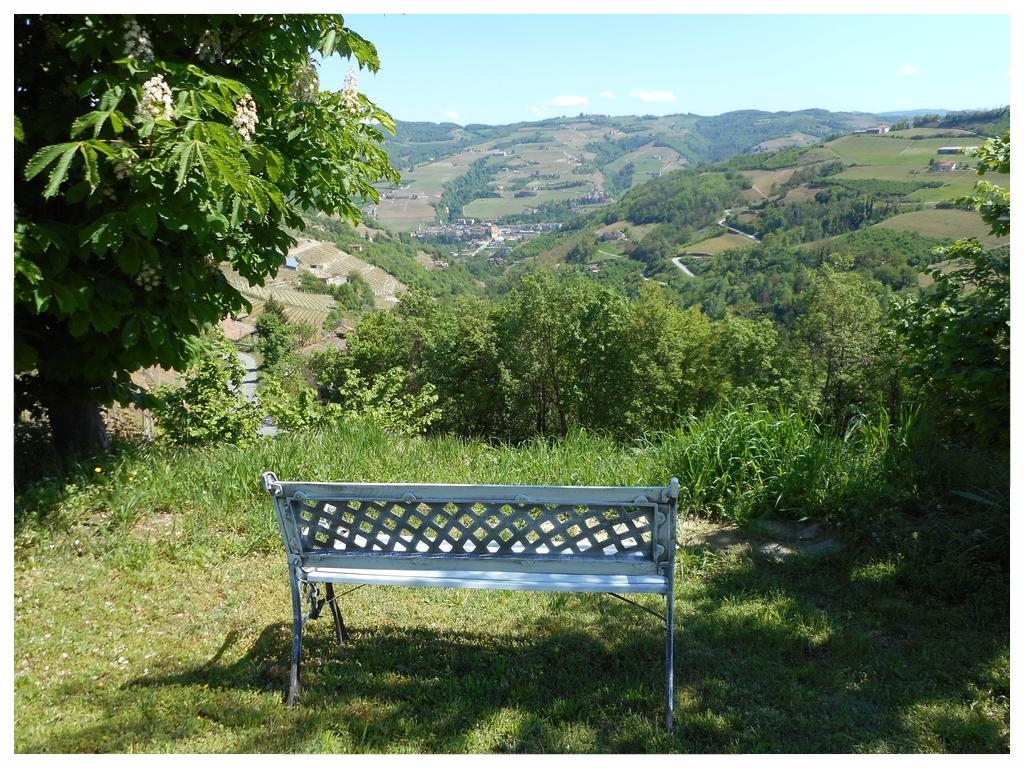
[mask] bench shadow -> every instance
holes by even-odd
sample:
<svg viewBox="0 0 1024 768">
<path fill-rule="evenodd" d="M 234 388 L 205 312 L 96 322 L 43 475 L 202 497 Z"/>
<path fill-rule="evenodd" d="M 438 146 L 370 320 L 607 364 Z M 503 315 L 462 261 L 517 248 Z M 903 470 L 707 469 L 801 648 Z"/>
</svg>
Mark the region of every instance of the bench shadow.
<svg viewBox="0 0 1024 768">
<path fill-rule="evenodd" d="M 622 603 L 590 595 L 552 595 L 551 614 L 512 634 L 488 634 L 461 629 L 380 625 L 370 628 L 350 626 L 350 641 L 339 646 L 328 614 L 306 625 L 299 705 L 277 720 L 276 731 L 253 729 L 245 752 L 281 752 L 281 744 L 298 743 L 329 722 L 334 731 L 352 735 L 359 751 L 405 751 L 400 745 L 418 742 L 429 752 L 565 752 L 569 733 L 589 732 L 589 749 L 599 752 L 672 751 L 673 737 L 664 731 L 664 634 L 658 620 Z M 262 694 L 273 692 L 283 709 L 288 677 L 291 636 L 289 623 L 268 624 L 241 656 L 227 652 L 238 643 L 238 633 L 228 632 L 218 652 L 205 663 L 178 672 L 148 675 L 128 682 L 124 689 L 189 688 L 239 690 Z M 596 611 L 599 625 L 576 629 L 560 616 L 564 606 L 578 617 L 581 611 Z M 221 722 L 252 723 L 253 713 L 220 713 Z M 490 738 L 486 745 L 473 739 Z"/>
</svg>

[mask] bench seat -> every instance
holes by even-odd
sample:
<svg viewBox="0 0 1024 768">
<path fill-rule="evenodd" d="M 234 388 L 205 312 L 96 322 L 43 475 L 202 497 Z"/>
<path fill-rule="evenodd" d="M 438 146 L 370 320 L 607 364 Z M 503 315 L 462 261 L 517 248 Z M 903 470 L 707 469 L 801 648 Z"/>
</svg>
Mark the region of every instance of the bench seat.
<svg viewBox="0 0 1024 768">
<path fill-rule="evenodd" d="M 503 570 L 489 571 L 481 570 L 387 569 L 304 567 L 302 573 L 307 581 L 312 582 L 398 586 L 563 592 L 613 592 L 665 594 L 667 586 L 665 578 L 656 574 L 644 575 L 628 575 L 608 573 L 572 573 L 531 572 Z"/>
</svg>

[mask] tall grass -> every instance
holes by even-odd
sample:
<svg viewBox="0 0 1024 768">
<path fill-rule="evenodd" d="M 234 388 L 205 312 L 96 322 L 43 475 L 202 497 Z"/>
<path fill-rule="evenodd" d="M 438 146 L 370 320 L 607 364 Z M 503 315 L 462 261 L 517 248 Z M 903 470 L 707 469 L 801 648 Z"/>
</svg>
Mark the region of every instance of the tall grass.
<svg viewBox="0 0 1024 768">
<path fill-rule="evenodd" d="M 834 435 L 800 413 L 770 410 L 759 405 L 743 409 L 718 409 L 699 417 L 691 417 L 677 431 L 662 438 L 663 463 L 679 477 L 684 496 L 681 502 L 691 513 L 739 523 L 767 515 L 796 519 L 813 519 L 852 525 L 876 519 L 901 496 L 899 478 L 892 475 L 892 469 L 905 458 L 907 421 L 894 425 L 883 409 L 873 422 L 865 419 L 854 420 L 844 436 Z"/>
<path fill-rule="evenodd" d="M 353 481 L 583 485 L 658 485 L 679 477 L 683 513 L 740 523 L 768 515 L 854 525 L 871 522 L 898 505 L 916 480 L 908 468 L 907 421 L 893 425 L 883 411 L 873 420 L 855 421 L 845 436 L 835 437 L 801 414 L 756 408 L 721 410 L 689 419 L 673 432 L 653 434 L 627 444 L 581 430 L 557 441 L 539 439 L 513 447 L 453 437 L 410 438 L 394 435 L 368 422 L 344 422 L 318 432 L 283 434 L 240 446 L 221 445 L 187 448 L 153 445 L 125 449 L 97 466 L 85 465 L 66 478 L 48 480 L 29 487 L 16 497 L 16 530 L 23 545 L 49 528 L 63 529 L 83 524 L 100 533 L 122 531 L 155 512 L 165 515 L 181 545 L 203 545 L 232 552 L 275 551 L 277 534 L 259 476 L 268 469 L 283 479 Z"/>
</svg>

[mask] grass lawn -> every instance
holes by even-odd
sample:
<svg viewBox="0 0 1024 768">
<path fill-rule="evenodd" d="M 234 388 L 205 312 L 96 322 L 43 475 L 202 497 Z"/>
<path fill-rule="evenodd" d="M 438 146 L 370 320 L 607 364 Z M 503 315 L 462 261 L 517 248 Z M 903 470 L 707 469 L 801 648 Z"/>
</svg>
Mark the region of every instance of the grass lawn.
<svg viewBox="0 0 1024 768">
<path fill-rule="evenodd" d="M 364 434 L 344 443 L 288 436 L 245 449 L 219 448 L 117 457 L 31 499 L 17 497 L 14 557 L 14 751 L 67 753 L 542 753 L 1007 753 L 1009 749 L 1009 632 L 1008 521 L 967 507 L 922 518 L 891 517 L 867 536 L 841 538 L 843 548 L 825 556 L 776 558 L 708 542 L 681 546 L 677 560 L 676 729 L 662 729 L 662 634 L 659 620 L 604 596 L 366 587 L 341 598 L 352 641 L 339 649 L 327 614 L 307 626 L 302 701 L 296 709 L 283 706 L 290 648 L 290 606 L 284 554 L 257 469 L 355 479 L 373 470 L 381 481 L 416 475 L 434 481 L 599 482 L 613 476 L 631 484 L 660 471 L 661 448 L 608 450 L 606 442 L 587 438 L 518 450 L 442 441 L 399 441 Z M 656 610 L 661 599 L 641 597 Z"/>
<path fill-rule="evenodd" d="M 294 710 L 282 706 L 290 646 L 289 603 L 284 557 L 268 551 L 204 562 L 174 540 L 173 525 L 158 520 L 104 554 L 87 543 L 70 580 L 52 552 L 20 564 L 15 581 L 15 750 L 19 752 L 562 752 L 803 753 L 1000 752 L 1008 749 L 1008 595 L 995 590 L 968 600 L 941 579 L 941 564 L 878 547 L 817 559 L 780 562 L 706 547 L 683 551 L 678 562 L 676 730 L 671 735 L 661 729 L 663 638 L 656 620 L 603 596 L 366 587 L 342 599 L 351 642 L 338 648 L 328 615 L 307 625 L 303 699 Z"/>
</svg>

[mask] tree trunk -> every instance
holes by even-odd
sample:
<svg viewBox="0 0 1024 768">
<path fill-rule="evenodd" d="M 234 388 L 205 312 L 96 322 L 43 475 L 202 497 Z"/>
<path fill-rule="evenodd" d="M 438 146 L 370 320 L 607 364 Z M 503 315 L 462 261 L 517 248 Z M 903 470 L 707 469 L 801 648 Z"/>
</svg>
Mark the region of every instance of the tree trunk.
<svg viewBox="0 0 1024 768">
<path fill-rule="evenodd" d="M 88 391 L 77 391 L 72 385 L 68 389 L 54 393 L 45 399 L 43 404 L 46 408 L 55 449 L 66 466 L 76 459 L 88 458 L 107 453 L 110 447 L 109 439 L 97 399 Z"/>
</svg>

